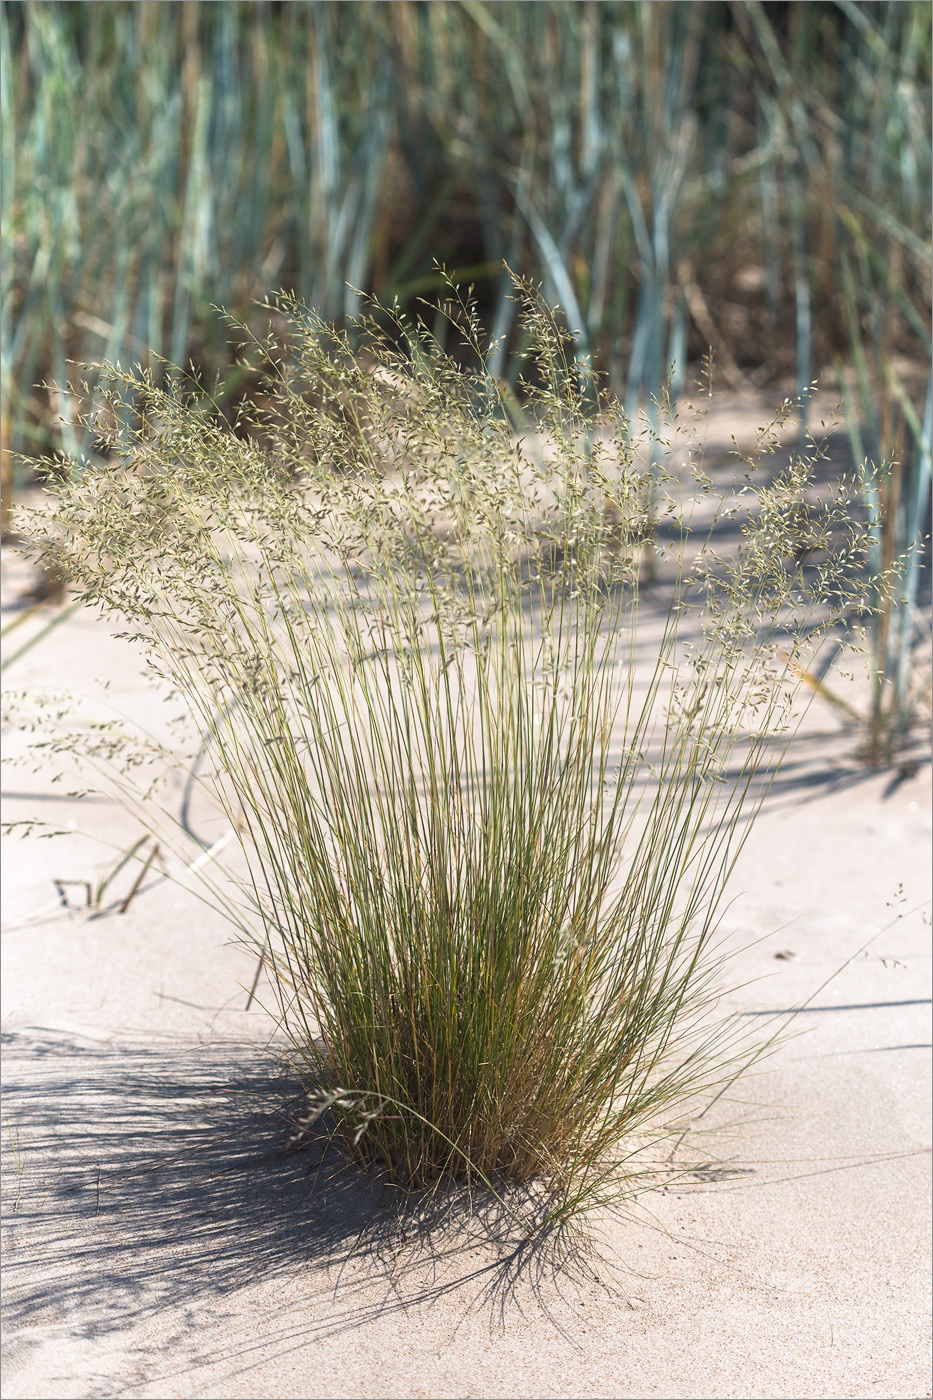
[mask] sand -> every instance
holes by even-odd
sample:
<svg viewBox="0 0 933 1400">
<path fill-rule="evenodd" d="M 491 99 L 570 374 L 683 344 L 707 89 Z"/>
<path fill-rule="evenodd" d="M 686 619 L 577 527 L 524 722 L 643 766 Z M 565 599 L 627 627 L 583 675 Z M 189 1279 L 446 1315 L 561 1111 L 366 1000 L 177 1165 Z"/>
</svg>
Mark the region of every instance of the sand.
<svg viewBox="0 0 933 1400">
<path fill-rule="evenodd" d="M 380 1193 L 357 1174 L 312 1152 L 289 1153 L 274 1026 L 261 1006 L 245 1007 L 253 967 L 218 917 L 153 872 L 123 915 L 114 901 L 88 912 L 77 886 L 66 886 L 71 910 L 58 904 L 53 879 L 84 879 L 104 858 L 84 832 L 127 845 L 141 830 L 111 804 L 68 801 L 45 777 L 14 769 L 4 775 L 4 817 L 78 824 L 72 839 L 5 843 L 3 939 L 4 1397 L 925 1397 L 930 1395 L 930 773 L 928 760 L 872 775 L 853 756 L 855 739 L 831 709 L 817 705 L 742 854 L 724 929 L 747 950 L 737 956 L 730 1003 L 750 1016 L 798 1004 L 832 978 L 794 1025 L 800 1033 L 711 1113 L 693 1173 L 619 1214 L 598 1217 L 599 1257 L 563 1265 L 547 1252 L 514 1258 L 491 1240 L 481 1219 L 457 1219 L 398 1239 Z M 83 609 L 9 669 L 5 685 L 88 688 L 102 676 L 127 714 L 157 723 L 160 712 L 137 656 Z M 21 586 L 22 565 L 7 559 L 11 594 Z"/>
</svg>

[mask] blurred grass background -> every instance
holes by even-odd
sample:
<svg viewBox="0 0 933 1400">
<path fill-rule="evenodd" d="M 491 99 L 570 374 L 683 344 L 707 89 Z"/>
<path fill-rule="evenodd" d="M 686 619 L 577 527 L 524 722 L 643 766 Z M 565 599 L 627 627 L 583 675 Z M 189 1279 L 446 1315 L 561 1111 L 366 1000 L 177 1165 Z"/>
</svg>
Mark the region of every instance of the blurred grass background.
<svg viewBox="0 0 933 1400">
<path fill-rule="evenodd" d="M 629 409 L 648 408 L 673 368 L 675 397 L 687 367 L 713 347 L 720 381 L 734 388 L 801 392 L 819 375 L 842 395 L 855 458 L 899 463 L 867 497 L 875 519 L 877 578 L 897 555 L 918 556 L 904 588 L 915 599 L 930 480 L 931 9 L 926 0 L 694 3 L 599 0 L 361 0 L 357 3 L 169 0 L 4 0 L 2 7 L 2 375 L 5 496 L 15 484 L 16 453 L 89 451 L 66 391 L 71 361 L 193 362 L 232 399 L 244 392 L 212 303 L 249 318 L 270 288 L 289 287 L 338 321 L 356 309 L 358 288 L 410 305 L 440 288 L 435 259 L 475 287 L 483 321 L 503 341 L 493 369 L 515 382 L 520 349 L 504 262 L 537 278 Z M 876 669 L 891 681 L 906 662 L 913 603 L 876 628 Z"/>
</svg>

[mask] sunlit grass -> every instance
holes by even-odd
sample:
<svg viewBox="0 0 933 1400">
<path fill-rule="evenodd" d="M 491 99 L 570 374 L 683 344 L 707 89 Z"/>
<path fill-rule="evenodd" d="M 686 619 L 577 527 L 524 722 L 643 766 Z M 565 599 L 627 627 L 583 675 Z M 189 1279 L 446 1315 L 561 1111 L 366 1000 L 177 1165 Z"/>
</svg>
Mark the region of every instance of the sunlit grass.
<svg viewBox="0 0 933 1400">
<path fill-rule="evenodd" d="M 205 865 L 209 889 L 246 941 L 261 951 L 281 1023 L 308 1084 L 308 1120 L 327 1112 L 355 1158 L 413 1189 L 455 1180 L 540 1187 L 538 1225 L 566 1219 L 645 1184 L 640 1153 L 696 1100 L 721 1092 L 766 1048 L 739 1020 L 715 1013 L 723 969 L 717 933 L 730 872 L 781 746 L 792 731 L 793 679 L 819 634 L 845 607 L 859 546 L 842 500 L 813 496 L 811 463 L 798 458 L 756 497 L 737 556 L 719 561 L 710 541 L 736 501 L 715 504 L 710 531 L 690 532 L 693 509 L 711 490 L 701 471 L 659 470 L 606 389 L 580 371 L 569 339 L 531 286 L 515 284 L 529 354 L 520 391 L 532 433 L 515 438 L 472 307 L 451 294 L 441 311 L 481 368 L 460 370 L 425 327 L 390 314 L 391 336 L 363 318 L 348 338 L 289 297 L 275 302 L 279 338 L 256 343 L 267 370 L 263 411 L 244 412 L 234 431 L 206 408 L 202 390 L 161 389 L 145 374 L 108 370 L 116 403 L 131 388 L 141 425 L 128 434 L 97 405 L 94 420 L 103 462 L 63 481 L 58 502 L 28 526 L 34 543 L 130 629 L 211 744 L 212 790 L 236 831 L 248 875 L 226 894 Z M 69 729 L 68 710 L 49 744 L 113 780 L 169 850 L 181 837 L 133 783 L 148 750 L 119 724 Z M 646 630 L 641 596 L 644 549 L 663 519 L 670 608 Z"/>
</svg>

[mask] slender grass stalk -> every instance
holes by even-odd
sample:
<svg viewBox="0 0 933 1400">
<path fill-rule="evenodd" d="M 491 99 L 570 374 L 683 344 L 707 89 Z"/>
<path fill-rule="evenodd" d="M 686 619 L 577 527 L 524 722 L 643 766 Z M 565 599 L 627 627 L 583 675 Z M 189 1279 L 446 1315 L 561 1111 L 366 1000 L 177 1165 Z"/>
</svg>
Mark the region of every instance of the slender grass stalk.
<svg viewBox="0 0 933 1400">
<path fill-rule="evenodd" d="M 847 26 L 841 43 L 819 18 L 818 7 L 798 7 L 794 13 L 796 42 L 783 52 L 760 4 L 743 6 L 741 20 L 755 35 L 774 90 L 762 99 L 773 150 L 783 150 L 797 328 L 797 385 L 806 387 L 812 372 L 814 345 L 813 293 L 823 257 L 822 279 L 834 289 L 846 354 L 837 358 L 853 454 L 862 467 L 872 535 L 870 562 L 874 598 L 870 665 L 873 695 L 866 721 L 866 758 L 877 766 L 891 761 L 913 720 L 911 656 L 918 639 L 917 597 L 929 512 L 914 503 L 928 496 L 929 468 L 918 397 L 909 393 L 894 367 L 895 356 L 911 344 L 914 356 L 928 362 L 930 350 L 929 318 L 920 311 L 930 294 L 930 145 L 928 121 L 920 112 L 920 79 L 916 59 L 929 42 L 929 21 L 915 7 L 870 7 L 840 4 Z M 813 51 L 821 46 L 836 54 L 832 65 L 813 62 Z M 771 188 L 771 169 L 762 175 L 763 188 Z"/>
</svg>

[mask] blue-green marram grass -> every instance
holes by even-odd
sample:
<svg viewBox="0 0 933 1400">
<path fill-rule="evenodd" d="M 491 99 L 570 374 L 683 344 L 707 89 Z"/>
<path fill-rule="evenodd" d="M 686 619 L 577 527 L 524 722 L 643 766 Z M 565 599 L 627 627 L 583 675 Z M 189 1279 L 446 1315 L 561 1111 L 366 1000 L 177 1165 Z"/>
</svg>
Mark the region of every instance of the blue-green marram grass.
<svg viewBox="0 0 933 1400">
<path fill-rule="evenodd" d="M 861 545 L 842 498 L 814 495 L 811 463 L 798 458 L 755 496 L 737 556 L 719 561 L 710 544 L 731 500 L 706 510 L 708 533 L 690 529 L 691 512 L 713 499 L 700 471 L 658 471 L 656 450 L 639 449 L 616 401 L 574 360 L 567 336 L 531 286 L 516 283 L 528 355 L 520 391 L 531 434 L 514 436 L 471 306 L 452 297 L 443 309 L 481 368 L 461 370 L 425 329 L 396 312 L 356 323 L 352 341 L 290 297 L 276 300 L 277 335 L 254 346 L 266 370 L 265 407 L 227 425 L 197 385 L 189 394 L 110 368 L 113 395 L 135 394 L 141 427 L 108 435 L 106 405 L 93 409 L 100 461 L 57 488 L 57 500 L 27 526 L 37 548 L 56 558 L 88 599 L 122 616 L 211 743 L 212 788 L 238 836 L 247 873 L 233 889 L 201 871 L 242 937 L 260 948 L 283 1028 L 308 1083 L 310 1117 L 328 1110 L 354 1157 L 410 1188 L 455 1180 L 536 1183 L 537 1228 L 644 1186 L 641 1150 L 703 1095 L 720 1094 L 764 1049 L 738 1021 L 715 1014 L 723 958 L 716 941 L 725 888 L 775 754 L 791 729 L 794 666 L 844 606 Z M 654 637 L 644 633 L 641 567 L 653 527 L 648 505 L 664 522 L 671 604 Z M 103 772 L 120 768 L 123 739 L 105 728 L 52 741 Z M 172 833 L 152 800 L 136 805 L 170 845 Z M 128 793 L 135 769 L 125 764 L 117 783 Z"/>
</svg>

